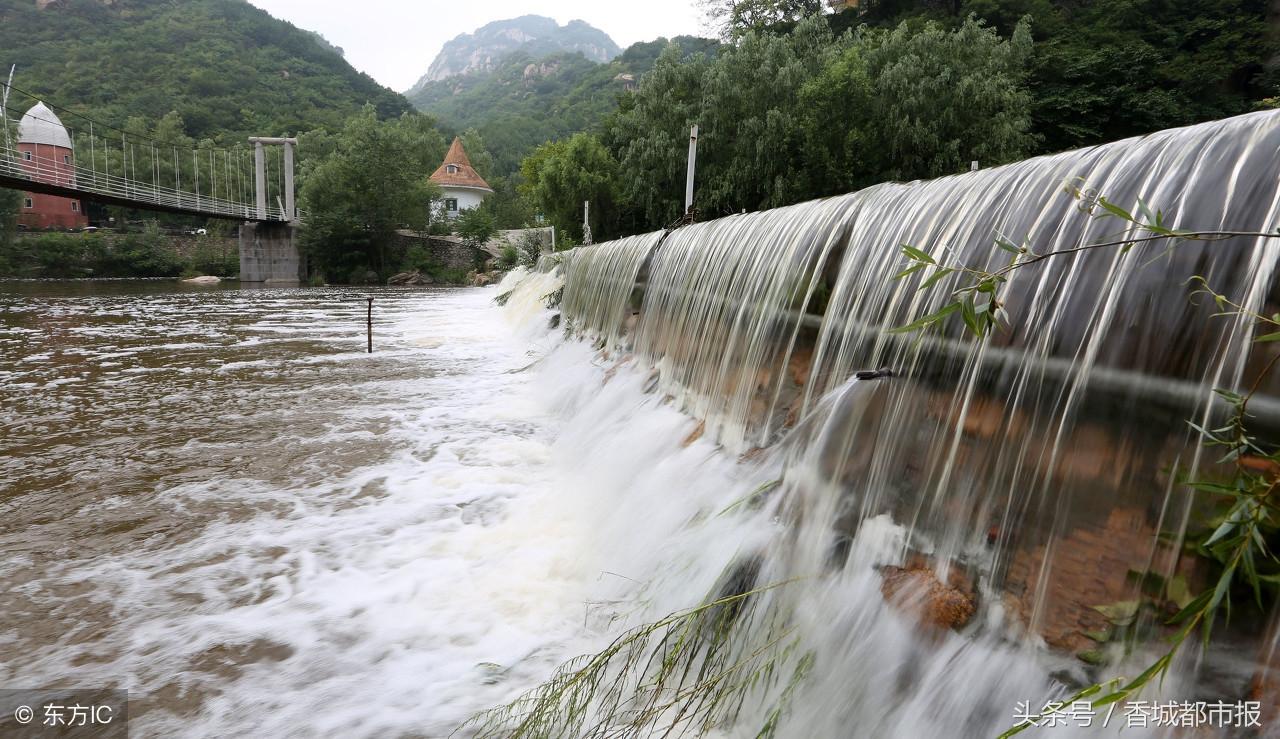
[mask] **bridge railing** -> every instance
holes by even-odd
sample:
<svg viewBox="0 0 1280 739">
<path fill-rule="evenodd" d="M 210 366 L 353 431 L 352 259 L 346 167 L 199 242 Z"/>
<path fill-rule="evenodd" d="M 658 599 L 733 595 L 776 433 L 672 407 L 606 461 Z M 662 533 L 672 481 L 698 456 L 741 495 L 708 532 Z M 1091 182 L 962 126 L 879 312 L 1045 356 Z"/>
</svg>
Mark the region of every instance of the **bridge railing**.
<svg viewBox="0 0 1280 739">
<path fill-rule="evenodd" d="M 216 197 L 198 192 L 191 192 L 154 183 L 132 179 L 86 167 L 74 161 L 70 163 L 21 151 L 0 144 L 0 176 L 63 187 L 82 193 L 91 198 L 94 194 L 135 202 L 141 207 L 149 205 L 215 216 L 241 218 L 245 220 L 259 220 L 255 203 Z M 283 209 L 277 205 L 267 205 L 266 220 L 277 221 L 288 221 Z"/>
</svg>

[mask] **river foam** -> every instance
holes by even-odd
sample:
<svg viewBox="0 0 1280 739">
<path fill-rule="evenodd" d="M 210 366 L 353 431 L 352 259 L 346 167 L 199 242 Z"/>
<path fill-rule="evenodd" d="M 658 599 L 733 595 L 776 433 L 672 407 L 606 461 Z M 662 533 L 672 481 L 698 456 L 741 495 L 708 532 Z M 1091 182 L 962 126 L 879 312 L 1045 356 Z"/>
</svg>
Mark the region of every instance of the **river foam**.
<svg viewBox="0 0 1280 739">
<path fill-rule="evenodd" d="M 783 475 L 778 453 L 739 458 L 719 447 L 656 386 L 650 369 L 552 330 L 544 296 L 558 287 L 557 277 L 539 272 L 482 290 L 378 292 L 374 355 L 361 352 L 363 294 L 352 291 L 224 291 L 197 298 L 167 294 L 46 301 L 28 309 L 74 323 L 90 312 L 131 316 L 127 339 L 107 331 L 79 331 L 73 363 L 53 332 L 25 349 L 32 362 L 5 362 L 19 381 L 82 377 L 28 403 L 29 417 L 10 419 L 5 461 L 17 473 L 3 500 L 23 518 L 0 529 L 8 555 L 0 568 L 4 684 L 130 689 L 134 736 L 447 736 L 477 711 L 503 704 L 546 680 L 570 657 L 599 651 L 624 630 L 707 601 L 738 562 L 763 556 L 762 578 L 805 576 L 775 601 L 796 615 L 801 650 L 821 655 L 778 736 L 840 736 L 851 725 L 878 736 L 980 735 L 1009 725 L 1015 701 L 1048 695 L 1050 661 L 993 633 L 926 640 L 881 601 L 875 566 L 895 560 L 898 528 L 888 519 L 866 526 L 850 549 L 859 565 L 828 574 L 805 570 L 807 559 L 826 557 L 821 536 L 804 547 L 781 505 L 741 505 L 762 483 Z M 254 340 L 277 334 L 282 313 L 320 330 L 288 343 Z M 764 702 L 724 736 L 755 736 Z M 167 320 L 179 349 L 146 347 Z M 110 354 L 125 366 L 99 367 L 98 356 Z M 501 311 L 492 299 L 517 289 Z"/>
</svg>

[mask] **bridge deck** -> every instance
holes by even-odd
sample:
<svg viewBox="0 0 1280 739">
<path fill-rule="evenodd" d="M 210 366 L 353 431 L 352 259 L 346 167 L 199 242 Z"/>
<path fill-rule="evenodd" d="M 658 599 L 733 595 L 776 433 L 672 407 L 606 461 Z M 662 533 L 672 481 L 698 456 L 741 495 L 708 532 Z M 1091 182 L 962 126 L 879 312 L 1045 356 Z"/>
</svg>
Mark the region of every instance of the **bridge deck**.
<svg viewBox="0 0 1280 739">
<path fill-rule="evenodd" d="M 265 218 L 259 218 L 254 204 L 203 195 L 127 179 L 94 171 L 77 165 L 65 165 L 42 157 L 24 160 L 17 156 L 0 156 L 0 187 L 70 198 L 87 200 L 103 204 L 216 219 L 242 221 L 288 222 L 281 207 L 268 207 Z"/>
</svg>

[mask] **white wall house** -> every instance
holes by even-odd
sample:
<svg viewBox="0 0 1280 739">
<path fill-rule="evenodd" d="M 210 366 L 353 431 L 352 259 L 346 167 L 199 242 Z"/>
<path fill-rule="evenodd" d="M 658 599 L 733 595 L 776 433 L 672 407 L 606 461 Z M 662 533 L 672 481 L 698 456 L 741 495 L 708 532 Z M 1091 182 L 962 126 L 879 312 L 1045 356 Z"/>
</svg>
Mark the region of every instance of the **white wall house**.
<svg viewBox="0 0 1280 739">
<path fill-rule="evenodd" d="M 493 190 L 472 166 L 459 138 L 455 137 L 440 167 L 431 175 L 430 180 L 441 187 L 442 196 L 431 204 L 434 215 L 452 219 L 457 217 L 464 210 L 478 207 Z"/>
</svg>

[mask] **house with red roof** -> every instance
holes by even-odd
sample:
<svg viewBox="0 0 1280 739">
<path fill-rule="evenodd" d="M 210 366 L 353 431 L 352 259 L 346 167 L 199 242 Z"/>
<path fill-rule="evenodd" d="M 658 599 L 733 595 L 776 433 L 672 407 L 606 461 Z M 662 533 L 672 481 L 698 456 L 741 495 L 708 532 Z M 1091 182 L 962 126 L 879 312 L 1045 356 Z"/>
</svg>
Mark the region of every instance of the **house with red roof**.
<svg viewBox="0 0 1280 739">
<path fill-rule="evenodd" d="M 455 137 L 440 167 L 431 175 L 430 180 L 438 185 L 442 192 L 439 200 L 433 202 L 433 210 L 447 218 L 456 218 L 462 211 L 478 207 L 493 190 L 471 164 L 459 137 Z"/>
</svg>

